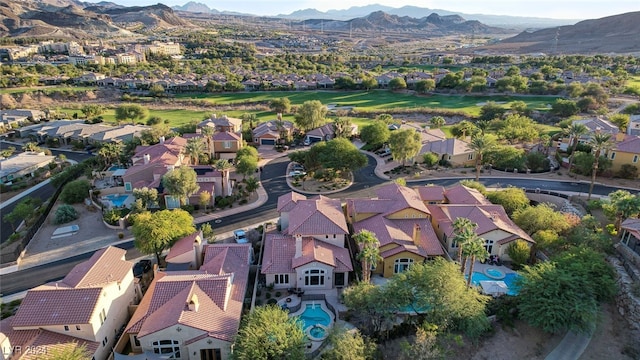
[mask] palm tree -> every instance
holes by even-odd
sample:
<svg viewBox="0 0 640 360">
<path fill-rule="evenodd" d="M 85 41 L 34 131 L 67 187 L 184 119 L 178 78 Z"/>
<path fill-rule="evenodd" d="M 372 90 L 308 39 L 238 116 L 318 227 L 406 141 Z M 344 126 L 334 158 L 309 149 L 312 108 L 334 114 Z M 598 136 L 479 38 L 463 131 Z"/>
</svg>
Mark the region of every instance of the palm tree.
<svg viewBox="0 0 640 360">
<path fill-rule="evenodd" d="M 589 189 L 588 200 L 590 200 L 592 193 L 594 184 L 597 174 L 600 157 L 601 153 L 606 150 L 612 145 L 610 140 L 612 135 L 605 133 L 595 133 L 591 138 L 588 143 L 592 146 L 592 151 L 594 154 L 594 161 L 593 163 L 591 180 Z"/>
<path fill-rule="evenodd" d="M 252 176 L 252 177 L 249 178 L 245 180 L 245 187 L 248 192 L 251 193 L 256 192 L 259 187 L 259 182 L 257 178 Z"/>
<path fill-rule="evenodd" d="M 382 259 L 379 252 L 379 242 L 375 234 L 367 230 L 362 230 L 353 236 L 354 241 L 359 245 L 360 249 L 357 258 L 361 261 L 362 267 L 363 282 L 368 283 L 370 282 L 371 266 L 376 264 Z"/>
<path fill-rule="evenodd" d="M 203 126 L 205 127 L 201 128 L 201 133 L 204 137 L 207 145 L 207 149 L 209 156 L 209 158 L 210 164 L 212 160 L 213 162 L 214 156 L 214 152 L 212 136 L 214 132 L 214 128 L 207 126 Z"/>
<path fill-rule="evenodd" d="M 114 161 L 120 157 L 123 151 L 123 146 L 119 143 L 104 143 L 97 152 L 97 156 L 103 161 L 105 166 L 111 165 Z"/>
<path fill-rule="evenodd" d="M 492 136 L 488 135 L 482 135 L 478 136 L 474 136 L 468 146 L 472 150 L 475 152 L 476 157 L 476 161 L 475 165 L 476 169 L 476 175 L 475 180 L 479 182 L 479 177 L 484 155 L 487 151 L 491 150 L 495 145 L 495 140 Z"/>
<path fill-rule="evenodd" d="M 188 156 L 189 154 L 190 162 L 195 165 L 198 165 L 199 161 L 199 157 L 204 153 L 204 144 L 200 138 L 192 138 L 187 141 L 187 143 L 184 148 L 184 151 Z"/>
<path fill-rule="evenodd" d="M 569 172 L 571 172 L 576 149 L 578 144 L 579 137 L 588 133 L 589 129 L 585 125 L 581 124 L 573 123 L 568 128 L 564 129 L 564 134 L 570 136 L 570 141 L 572 148 L 572 150 L 569 162 Z"/>
<path fill-rule="evenodd" d="M 214 164 L 214 168 L 222 173 L 222 189 L 221 187 L 222 192 L 222 196 L 226 196 L 225 190 L 225 186 L 226 178 L 227 180 L 229 175 L 228 173 L 230 168 L 234 166 L 225 159 L 218 159 Z"/>
<path fill-rule="evenodd" d="M 485 246 L 485 239 L 476 236 L 476 238 L 465 246 L 465 252 L 467 257 L 471 257 L 471 261 L 468 274 L 467 285 L 470 289 L 472 278 L 473 270 L 476 259 L 482 261 L 486 260 L 489 256 Z"/>
<path fill-rule="evenodd" d="M 463 248 L 468 238 L 471 238 L 471 234 L 468 233 L 469 231 L 475 234 L 474 232 L 477 224 L 472 222 L 467 218 L 457 218 L 453 223 L 454 235 L 453 241 L 457 244 L 458 248 L 458 259 L 461 263 L 461 270 L 464 274 L 464 263 L 462 257 Z"/>
</svg>

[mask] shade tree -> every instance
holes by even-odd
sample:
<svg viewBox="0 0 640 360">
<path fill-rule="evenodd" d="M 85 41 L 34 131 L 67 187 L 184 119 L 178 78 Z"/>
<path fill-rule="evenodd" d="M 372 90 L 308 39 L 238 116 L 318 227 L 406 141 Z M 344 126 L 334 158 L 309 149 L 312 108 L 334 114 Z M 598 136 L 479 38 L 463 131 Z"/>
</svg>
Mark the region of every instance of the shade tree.
<svg viewBox="0 0 640 360">
<path fill-rule="evenodd" d="M 418 153 L 422 145 L 420 134 L 413 129 L 400 129 L 392 132 L 389 138 L 389 146 L 392 156 L 395 161 L 401 161 L 404 167 L 407 160 L 414 158 Z"/>
<path fill-rule="evenodd" d="M 169 248 L 179 239 L 195 232 L 192 216 L 188 212 L 181 209 L 175 209 L 171 210 L 163 210 L 152 213 L 150 212 L 144 212 L 140 213 L 135 216 L 134 223 L 131 230 L 134 237 L 134 244 L 138 250 L 145 254 L 154 254 L 159 265 L 161 262 L 161 255 L 163 251 Z"/>
<path fill-rule="evenodd" d="M 181 204 L 184 205 L 187 203 L 189 197 L 194 194 L 199 190 L 199 186 L 197 183 L 197 173 L 190 167 L 186 166 L 182 166 L 169 171 L 162 177 L 162 184 L 166 192 L 179 198 Z"/>
<path fill-rule="evenodd" d="M 305 131 L 311 130 L 317 128 L 321 126 L 326 122 L 325 117 L 327 113 L 327 108 L 320 101 L 316 100 L 311 100 L 309 101 L 305 101 L 298 109 L 295 115 L 295 122 L 297 126 L 301 129 Z"/>
</svg>

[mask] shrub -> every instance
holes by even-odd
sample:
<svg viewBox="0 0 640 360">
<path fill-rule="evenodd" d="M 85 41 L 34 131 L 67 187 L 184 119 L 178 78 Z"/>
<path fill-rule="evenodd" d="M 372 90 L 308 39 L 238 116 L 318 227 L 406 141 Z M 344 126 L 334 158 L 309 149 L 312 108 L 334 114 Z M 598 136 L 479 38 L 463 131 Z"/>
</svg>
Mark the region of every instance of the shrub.
<svg viewBox="0 0 640 360">
<path fill-rule="evenodd" d="M 428 168 L 435 166 L 438 162 L 438 157 L 436 154 L 432 153 L 425 153 L 423 156 L 423 162 Z"/>
<path fill-rule="evenodd" d="M 190 214 L 192 214 L 194 211 L 194 206 L 192 205 L 183 205 L 182 204 L 181 209 L 186 211 Z"/>
<path fill-rule="evenodd" d="M 514 268 L 518 269 L 527 262 L 530 256 L 530 249 L 526 242 L 522 240 L 517 240 L 511 243 L 510 243 L 508 247 L 507 252 L 513 263 Z"/>
<path fill-rule="evenodd" d="M 629 164 L 626 164 L 622 165 L 620 170 L 617 175 L 618 177 L 632 180 L 638 177 L 638 169 L 636 166 Z"/>
<path fill-rule="evenodd" d="M 120 232 L 118 234 L 118 238 L 121 239 L 125 238 L 124 237 L 124 233 Z"/>
<path fill-rule="evenodd" d="M 266 299 L 270 299 L 272 296 L 273 295 L 269 292 L 267 292 L 266 294 L 265 292 L 265 297 Z"/>
<path fill-rule="evenodd" d="M 280 293 L 279 291 L 275 293 L 275 297 L 277 298 L 281 297 L 282 293 L 281 295 L 281 291 Z"/>
<path fill-rule="evenodd" d="M 277 304 L 277 300 L 275 299 L 269 299 L 267 302 L 268 305 L 273 305 Z"/>
<path fill-rule="evenodd" d="M 120 215 L 120 211 L 119 211 L 115 209 L 111 209 L 109 210 L 104 212 L 103 217 L 104 221 L 111 225 L 116 225 L 119 223 Z"/>
<path fill-rule="evenodd" d="M 55 213 L 54 224 L 62 224 L 67 223 L 74 220 L 78 218 L 78 214 L 73 206 L 64 204 L 57 208 Z"/>
<path fill-rule="evenodd" d="M 67 183 L 61 192 L 60 197 L 62 201 L 68 204 L 80 203 L 86 198 L 91 187 L 90 183 L 86 180 L 77 180 Z"/>
</svg>

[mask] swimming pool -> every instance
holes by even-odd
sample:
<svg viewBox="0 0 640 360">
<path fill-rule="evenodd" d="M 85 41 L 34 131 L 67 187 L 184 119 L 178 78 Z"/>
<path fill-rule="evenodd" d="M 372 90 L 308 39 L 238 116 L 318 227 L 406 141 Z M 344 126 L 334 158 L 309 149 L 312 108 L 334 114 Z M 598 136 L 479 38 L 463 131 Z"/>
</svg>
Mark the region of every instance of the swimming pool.
<svg viewBox="0 0 640 360">
<path fill-rule="evenodd" d="M 126 201 L 129 197 L 131 195 L 125 194 L 110 194 L 105 196 L 104 197 L 104 198 L 113 204 L 114 207 L 120 207 L 124 206 Z"/>
<path fill-rule="evenodd" d="M 495 268 L 488 268 L 484 271 L 486 275 L 494 279 L 501 280 L 505 277 L 505 273 Z"/>
<path fill-rule="evenodd" d="M 332 321 L 331 315 L 326 311 L 322 307 L 320 304 L 310 303 L 312 304 L 306 304 L 303 312 L 299 316 L 302 322 L 303 328 L 308 337 L 312 340 L 322 340 L 328 336 L 328 328 Z"/>
<path fill-rule="evenodd" d="M 125 167 L 120 165 L 113 165 L 107 169 L 109 170 L 107 171 L 115 171 L 121 169 L 125 169 Z"/>
<path fill-rule="evenodd" d="M 516 279 L 520 277 L 520 275 L 513 273 L 507 273 L 501 281 L 502 281 L 507 285 L 508 289 L 507 295 L 516 296 L 519 292 L 519 288 L 515 284 Z M 487 276 L 483 273 L 477 272 L 473 272 L 472 279 L 472 283 L 476 286 L 480 286 L 480 281 L 495 281 L 495 279 Z"/>
</svg>

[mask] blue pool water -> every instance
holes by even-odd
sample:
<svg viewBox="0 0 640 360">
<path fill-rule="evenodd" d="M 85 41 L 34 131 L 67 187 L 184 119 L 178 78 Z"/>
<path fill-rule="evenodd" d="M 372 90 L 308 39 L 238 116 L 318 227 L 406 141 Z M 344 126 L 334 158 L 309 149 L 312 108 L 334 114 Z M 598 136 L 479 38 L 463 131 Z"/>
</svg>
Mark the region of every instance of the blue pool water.
<svg viewBox="0 0 640 360">
<path fill-rule="evenodd" d="M 497 269 L 492 268 L 488 268 L 485 272 L 489 275 L 488 276 L 498 279 L 501 279 L 505 277 L 505 274 L 501 271 Z"/>
<path fill-rule="evenodd" d="M 331 322 L 331 318 L 329 314 L 323 310 L 319 304 L 306 304 L 305 311 L 299 316 L 303 323 L 303 329 L 307 330 L 306 329 L 315 325 L 320 324 L 328 327 Z"/>
<path fill-rule="evenodd" d="M 518 295 L 519 289 L 515 284 L 516 279 L 520 276 L 515 273 L 507 273 L 502 280 L 507 286 L 509 290 L 508 289 L 507 295 L 515 296 Z M 480 286 L 480 281 L 495 281 L 495 279 L 489 277 L 482 273 L 478 272 L 473 272 L 472 279 L 472 283 L 477 286 Z"/>
<path fill-rule="evenodd" d="M 126 168 L 120 165 L 113 165 L 107 169 L 109 170 L 107 171 L 113 171 L 121 169 L 125 169 Z"/>
<path fill-rule="evenodd" d="M 105 198 L 111 202 L 114 206 L 118 207 L 122 207 L 129 196 L 130 195 L 122 194 L 110 194 L 105 196 Z"/>
</svg>

